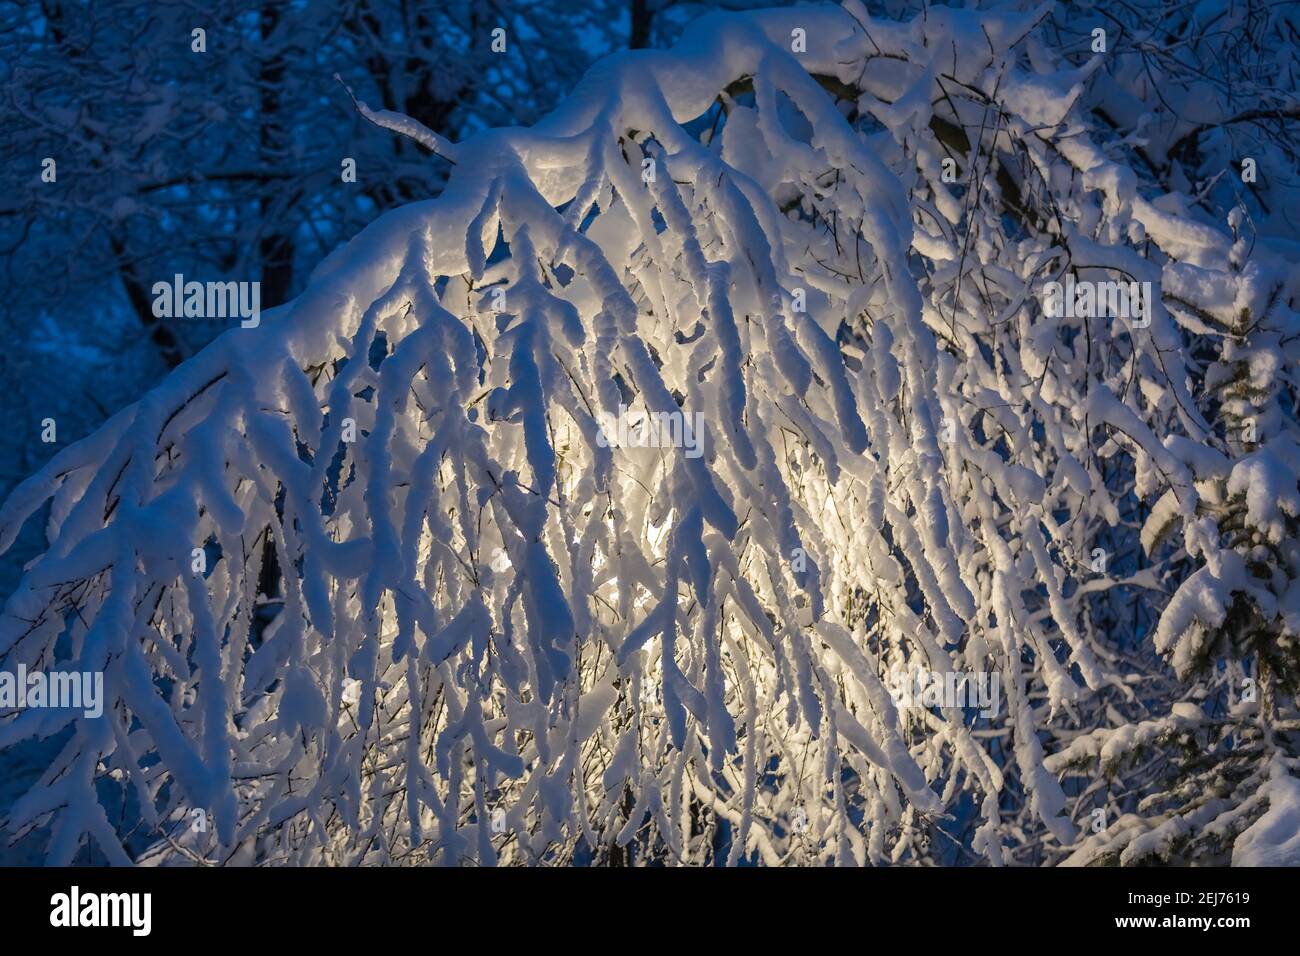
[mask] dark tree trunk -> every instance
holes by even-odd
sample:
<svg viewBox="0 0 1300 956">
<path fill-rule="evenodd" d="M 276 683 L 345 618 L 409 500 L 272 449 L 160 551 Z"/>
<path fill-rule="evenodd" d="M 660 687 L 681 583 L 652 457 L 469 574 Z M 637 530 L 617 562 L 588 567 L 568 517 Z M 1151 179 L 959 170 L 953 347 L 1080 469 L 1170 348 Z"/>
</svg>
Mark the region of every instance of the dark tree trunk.
<svg viewBox="0 0 1300 956">
<path fill-rule="evenodd" d="M 114 231 L 110 236 L 110 245 L 132 309 L 148 333 L 150 340 L 157 348 L 168 369 L 176 368 L 184 359 L 183 349 L 175 334 L 153 313 L 151 295 L 127 256 L 125 238 Z"/>
<path fill-rule="evenodd" d="M 649 44 L 653 19 L 651 7 L 652 0 L 631 0 L 630 13 L 631 26 L 628 45 L 629 49 L 645 49 Z"/>
<path fill-rule="evenodd" d="M 275 214 L 274 189 L 277 180 L 267 176 L 262 183 L 264 197 L 261 201 L 262 235 L 259 245 L 261 268 L 261 302 L 264 307 L 282 304 L 289 298 L 292 284 L 294 243 L 287 224 L 272 221 Z M 285 65 L 281 54 L 263 56 L 258 76 L 261 104 L 260 151 L 259 164 L 264 170 L 285 161 L 287 141 L 280 114 L 280 87 L 284 77 Z M 269 4 L 261 10 L 260 33 L 263 44 L 271 38 L 280 20 L 280 12 L 275 5 Z"/>
</svg>

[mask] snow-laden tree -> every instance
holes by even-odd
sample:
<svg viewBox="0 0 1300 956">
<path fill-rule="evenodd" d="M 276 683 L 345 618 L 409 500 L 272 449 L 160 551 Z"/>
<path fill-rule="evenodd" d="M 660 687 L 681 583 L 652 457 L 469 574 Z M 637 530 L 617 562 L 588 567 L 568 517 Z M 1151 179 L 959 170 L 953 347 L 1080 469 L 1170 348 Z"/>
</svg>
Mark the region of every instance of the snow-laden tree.
<svg viewBox="0 0 1300 956">
<path fill-rule="evenodd" d="M 532 127 L 491 130 L 454 144 L 403 115 L 360 107 L 370 119 L 426 144 L 451 170 L 442 196 L 386 214 L 318 267 L 305 293 L 252 330 L 232 330 L 22 485 L 0 512 L 0 546 L 48 501 L 48 545 L 7 603 L 0 633 L 5 662 L 106 672 L 105 716 L 26 709 L 0 721 L 0 747 L 33 737 L 59 739 L 60 756 L 5 821 L 12 833 L 49 823 L 55 863 L 92 841 L 108 858 L 295 863 L 833 862 L 1053 860 L 1166 825 L 1139 815 L 1089 835 L 1091 787 L 1066 794 L 1057 772 L 1209 724 L 1170 680 L 1162 728 L 1126 721 L 1146 701 L 1140 641 L 1169 656 L 1180 678 L 1222 661 L 1220 683 L 1258 661 L 1261 692 L 1248 788 L 1168 817 L 1264 846 L 1294 809 L 1294 638 L 1300 628 L 1295 373 L 1298 344 L 1296 245 L 1245 231 L 1242 211 L 1219 216 L 1142 164 L 1140 136 L 1098 116 L 1115 61 L 1058 43 L 1049 8 L 998 13 L 932 8 L 905 21 L 874 19 L 854 0 L 845 5 L 705 18 L 673 49 L 602 60 L 563 106 Z M 1000 706 L 986 721 L 959 707 L 900 707 L 897 680 L 915 671 L 996 676 Z M 1124 281 L 1155 288 L 1144 315 L 1048 309 L 1050 284 Z M 675 448 L 609 441 L 628 418 L 677 423 Z"/>
<path fill-rule="evenodd" d="M 1170 687 L 1163 672 L 1129 676 L 1138 700 L 1108 709 L 1097 726 L 1048 760 L 1049 769 L 1081 771 L 1090 782 L 1085 794 L 1109 820 L 1070 855 L 1071 864 L 1168 862 L 1299 863 L 1300 785 L 1296 778 L 1300 587 L 1297 402 L 1296 244 L 1300 215 L 1296 39 L 1300 34 L 1300 8 L 1257 3 L 1185 4 L 1150 2 L 1069 19 L 1058 16 L 1050 32 L 1057 44 L 1087 43 L 1100 26 L 1110 32 L 1117 66 L 1099 74 L 1085 98 L 1093 117 L 1122 138 L 1108 148 L 1128 158 L 1144 194 L 1163 210 L 1215 228 L 1219 238 L 1192 255 L 1159 241 L 1161 297 L 1178 325 L 1196 407 L 1210 425 L 1209 439 L 1183 429 L 1140 373 L 1134 384 L 1162 414 L 1140 403 L 1136 410 L 1190 472 L 1196 518 L 1188 523 L 1181 491 L 1157 459 L 1138 457 L 1129 517 L 1163 591 L 1097 616 L 1111 628 L 1128 628 L 1170 663 L 1182 686 Z"/>
</svg>

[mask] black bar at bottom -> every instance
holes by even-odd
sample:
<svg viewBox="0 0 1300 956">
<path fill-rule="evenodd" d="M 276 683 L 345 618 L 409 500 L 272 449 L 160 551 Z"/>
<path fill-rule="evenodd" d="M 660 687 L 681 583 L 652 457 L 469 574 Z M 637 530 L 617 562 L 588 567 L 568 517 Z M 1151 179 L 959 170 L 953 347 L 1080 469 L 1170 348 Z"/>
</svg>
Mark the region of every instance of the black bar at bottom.
<svg viewBox="0 0 1300 956">
<path fill-rule="evenodd" d="M 1294 869 L 1060 869 L 694 870 L 646 869 L 598 872 L 590 870 L 278 869 L 0 869 L 0 912 L 8 939 L 76 934 L 79 942 L 238 944 L 332 944 L 397 942 L 417 931 L 427 943 L 450 942 L 470 931 L 495 947 L 524 942 L 534 932 L 560 940 L 576 930 L 585 939 L 592 930 L 638 936 L 652 926 L 667 930 L 666 921 L 729 935 L 780 931 L 783 923 L 829 920 L 839 934 L 876 929 L 960 936 L 974 926 L 1013 925 L 1017 934 L 1044 929 L 1080 942 L 1107 937 L 1184 940 L 1191 934 L 1228 943 L 1260 930 L 1277 933 L 1294 925 Z"/>
</svg>

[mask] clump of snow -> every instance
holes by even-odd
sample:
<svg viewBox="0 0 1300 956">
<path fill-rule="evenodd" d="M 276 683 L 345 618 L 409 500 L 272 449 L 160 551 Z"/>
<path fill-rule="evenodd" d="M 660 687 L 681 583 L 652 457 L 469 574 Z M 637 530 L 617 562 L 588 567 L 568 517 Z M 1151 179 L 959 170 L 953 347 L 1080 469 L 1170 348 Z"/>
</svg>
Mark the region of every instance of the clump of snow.
<svg viewBox="0 0 1300 956">
<path fill-rule="evenodd" d="M 1279 760 L 1274 769 L 1272 778 L 1261 788 L 1260 795 L 1268 804 L 1268 810 L 1237 838 L 1233 845 L 1232 866 L 1300 867 L 1300 779 Z"/>
</svg>

